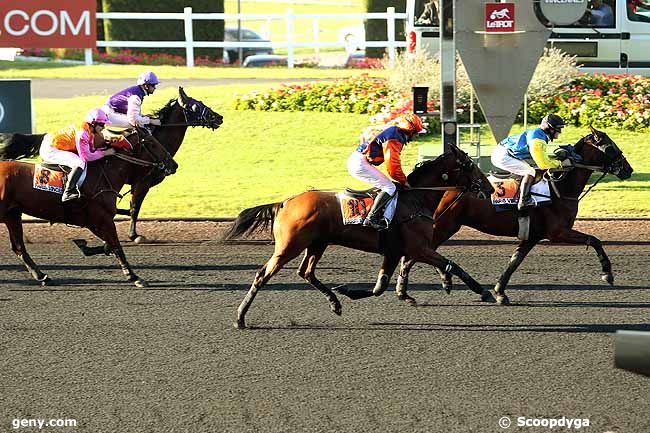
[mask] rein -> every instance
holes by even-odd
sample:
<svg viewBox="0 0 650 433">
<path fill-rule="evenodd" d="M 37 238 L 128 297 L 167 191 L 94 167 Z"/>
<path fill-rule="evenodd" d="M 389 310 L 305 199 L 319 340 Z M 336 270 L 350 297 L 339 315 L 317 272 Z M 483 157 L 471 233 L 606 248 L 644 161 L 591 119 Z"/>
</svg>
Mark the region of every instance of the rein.
<svg viewBox="0 0 650 433">
<path fill-rule="evenodd" d="M 153 162 L 134 157 L 125 154 L 119 153 L 115 153 L 113 156 L 128 162 L 134 164 L 146 167 L 163 167 L 162 163 Z"/>
<path fill-rule="evenodd" d="M 595 166 L 582 164 L 578 163 L 574 163 L 572 167 L 585 169 L 589 170 L 593 172 L 595 171 L 602 172 L 602 175 L 585 191 L 578 197 L 563 197 L 560 193 L 556 185 L 556 182 L 560 181 L 565 177 L 563 176 L 554 181 L 549 168 L 546 173 L 548 173 L 548 179 L 555 193 L 560 199 L 564 199 L 579 202 L 608 174 L 604 166 Z M 564 175 L 569 171 L 564 171 Z"/>
<path fill-rule="evenodd" d="M 425 218 L 431 220 L 435 224 L 438 218 L 445 214 L 454 204 L 460 200 L 467 190 L 465 187 L 453 186 L 447 187 L 410 187 L 406 191 L 413 190 L 438 191 L 461 191 L 452 202 L 439 214 L 437 218 L 419 212 L 410 216 L 410 217 L 400 223 L 407 222 L 417 218 Z"/>
</svg>

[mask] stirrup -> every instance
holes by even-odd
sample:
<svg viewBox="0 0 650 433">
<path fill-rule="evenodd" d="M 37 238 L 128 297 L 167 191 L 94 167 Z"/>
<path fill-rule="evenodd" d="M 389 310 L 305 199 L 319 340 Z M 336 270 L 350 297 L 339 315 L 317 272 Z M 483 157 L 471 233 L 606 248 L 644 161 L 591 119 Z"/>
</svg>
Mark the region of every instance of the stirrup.
<svg viewBox="0 0 650 433">
<path fill-rule="evenodd" d="M 363 223 L 364 228 L 365 227 L 370 227 L 374 229 L 380 231 L 385 230 L 389 227 L 385 219 L 383 218 L 378 221 L 374 221 L 374 220 L 370 218 L 366 218 Z"/>
<path fill-rule="evenodd" d="M 65 193 L 63 194 L 61 200 L 62 202 L 66 202 L 74 200 L 79 199 L 81 196 L 79 192 L 72 192 L 67 194 Z"/>
<path fill-rule="evenodd" d="M 518 210 L 522 210 L 534 207 L 536 206 L 536 202 L 532 199 L 528 199 L 522 202 L 519 202 L 517 206 Z"/>
</svg>

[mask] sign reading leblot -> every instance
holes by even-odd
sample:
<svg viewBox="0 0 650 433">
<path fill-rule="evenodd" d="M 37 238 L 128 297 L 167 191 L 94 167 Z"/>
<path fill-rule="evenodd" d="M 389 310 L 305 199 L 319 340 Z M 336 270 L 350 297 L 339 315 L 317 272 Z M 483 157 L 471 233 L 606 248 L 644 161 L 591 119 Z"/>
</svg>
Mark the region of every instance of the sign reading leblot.
<svg viewBox="0 0 650 433">
<path fill-rule="evenodd" d="M 0 47 L 43 48 L 92 48 L 96 46 L 96 0 L 59 0 L 55 2 L 50 0 L 24 0 L 20 1 L 0 1 Z"/>
<path fill-rule="evenodd" d="M 515 32 L 515 7 L 514 3 L 485 3 L 485 32 L 500 33 Z"/>
</svg>

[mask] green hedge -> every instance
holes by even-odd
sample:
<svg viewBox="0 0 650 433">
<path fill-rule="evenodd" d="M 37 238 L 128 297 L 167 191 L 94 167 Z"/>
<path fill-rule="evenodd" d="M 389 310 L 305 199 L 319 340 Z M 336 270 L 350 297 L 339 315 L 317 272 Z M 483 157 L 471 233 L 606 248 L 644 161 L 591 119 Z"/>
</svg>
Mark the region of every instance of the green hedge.
<svg viewBox="0 0 650 433">
<path fill-rule="evenodd" d="M 366 32 L 366 41 L 383 41 L 387 40 L 387 24 L 386 20 L 376 19 L 368 19 L 365 26 Z M 385 13 L 388 7 L 395 7 L 397 13 L 404 13 L 406 8 L 406 0 L 393 1 L 389 0 L 366 0 L 366 8 L 367 12 L 376 12 Z M 372 58 L 380 58 L 384 57 L 385 51 L 385 47 L 368 47 L 366 50 L 366 56 Z M 404 40 L 404 28 L 402 20 L 397 20 L 395 28 L 395 36 L 396 40 Z"/>
<path fill-rule="evenodd" d="M 185 39 L 183 22 L 179 20 L 103 20 L 103 32 L 107 40 L 179 41 Z M 183 12 L 184 7 L 191 6 L 194 13 L 224 13 L 224 0 L 157 0 L 153 1 L 115 0 L 101 0 L 101 9 L 98 3 L 98 10 L 105 12 L 172 12 L 176 13 Z M 224 21 L 202 20 L 193 22 L 193 36 L 195 41 L 223 41 Z M 207 56 L 211 58 L 222 58 L 222 48 L 200 48 L 194 50 L 195 56 Z M 137 48 L 133 51 L 152 53 L 168 53 L 185 55 L 185 49 L 158 48 Z M 122 48 L 107 48 L 109 52 L 118 51 Z"/>
</svg>

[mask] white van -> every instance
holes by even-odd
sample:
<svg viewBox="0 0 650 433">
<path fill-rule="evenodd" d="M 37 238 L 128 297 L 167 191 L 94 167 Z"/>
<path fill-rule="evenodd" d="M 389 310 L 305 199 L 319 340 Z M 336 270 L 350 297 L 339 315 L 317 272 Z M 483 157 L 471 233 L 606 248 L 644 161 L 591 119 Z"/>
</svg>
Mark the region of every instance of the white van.
<svg viewBox="0 0 650 433">
<path fill-rule="evenodd" d="M 577 56 L 578 64 L 582 65 L 582 69 L 587 72 L 626 73 L 650 76 L 650 0 L 590 0 L 588 13 L 576 23 L 568 26 L 554 27 L 548 45 L 559 48 L 568 53 Z M 424 50 L 432 55 L 439 51 L 438 0 L 407 0 L 407 12 L 406 31 L 409 48 L 417 52 Z M 596 19 L 590 10 L 600 2 L 605 6 L 600 6 L 601 11 L 611 12 L 611 17 Z"/>
</svg>

